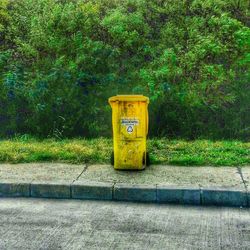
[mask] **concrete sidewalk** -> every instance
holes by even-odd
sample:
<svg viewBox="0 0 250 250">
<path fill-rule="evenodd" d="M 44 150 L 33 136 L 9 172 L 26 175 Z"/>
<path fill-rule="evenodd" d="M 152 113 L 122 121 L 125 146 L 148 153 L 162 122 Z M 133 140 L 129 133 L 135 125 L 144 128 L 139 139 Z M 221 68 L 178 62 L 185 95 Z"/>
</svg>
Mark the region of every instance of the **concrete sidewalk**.
<svg viewBox="0 0 250 250">
<path fill-rule="evenodd" d="M 167 203 L 177 203 L 182 204 L 205 205 L 238 206 L 250 207 L 250 167 L 185 167 L 153 165 L 148 167 L 143 171 L 115 171 L 111 165 L 74 165 L 54 163 L 37 163 L 35 164 L 0 164 L 0 197 L 29 197 L 62 198 L 132 201 Z"/>
</svg>

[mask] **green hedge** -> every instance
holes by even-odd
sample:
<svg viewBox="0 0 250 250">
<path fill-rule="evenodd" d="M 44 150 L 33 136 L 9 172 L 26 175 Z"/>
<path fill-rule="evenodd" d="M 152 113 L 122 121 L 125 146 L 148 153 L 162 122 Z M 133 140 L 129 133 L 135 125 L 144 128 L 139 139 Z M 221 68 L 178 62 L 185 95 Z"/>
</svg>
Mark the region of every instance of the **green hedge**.
<svg viewBox="0 0 250 250">
<path fill-rule="evenodd" d="M 140 93 L 150 97 L 150 135 L 155 136 L 162 136 L 192 138 L 206 137 L 213 138 L 237 138 L 246 140 L 250 138 L 250 130 L 249 45 L 250 38 L 248 1 L 220 0 L 178 0 L 174 1 L 144 0 L 126 0 L 122 1 L 112 0 L 15 0 L 1 0 L 0 5 L 0 136 L 27 133 L 43 137 L 50 136 L 62 138 L 82 135 L 86 137 L 111 136 L 111 110 L 107 102 L 108 97 L 117 94 L 133 94 Z"/>
</svg>

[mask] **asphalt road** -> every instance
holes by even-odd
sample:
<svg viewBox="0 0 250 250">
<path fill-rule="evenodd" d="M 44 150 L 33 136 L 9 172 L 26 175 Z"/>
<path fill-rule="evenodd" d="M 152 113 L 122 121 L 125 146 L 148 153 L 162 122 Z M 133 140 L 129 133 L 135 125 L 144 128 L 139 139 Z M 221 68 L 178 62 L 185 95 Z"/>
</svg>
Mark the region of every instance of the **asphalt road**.
<svg viewBox="0 0 250 250">
<path fill-rule="evenodd" d="M 129 203 L 70 200 L 21 199 L 10 199 L 0 198 L 0 249 L 78 249 L 191 249 L 250 249 L 250 209 L 230 208 L 200 207 Z"/>
</svg>

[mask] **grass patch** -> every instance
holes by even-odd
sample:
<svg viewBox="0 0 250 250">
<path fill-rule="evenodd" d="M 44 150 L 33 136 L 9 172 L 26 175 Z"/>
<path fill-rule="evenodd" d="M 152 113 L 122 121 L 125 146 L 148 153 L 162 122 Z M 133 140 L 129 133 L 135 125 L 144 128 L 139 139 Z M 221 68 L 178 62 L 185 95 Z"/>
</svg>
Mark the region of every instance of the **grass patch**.
<svg viewBox="0 0 250 250">
<path fill-rule="evenodd" d="M 4 140 L 0 141 L 0 162 L 5 163 L 43 162 L 50 162 L 81 163 L 110 163 L 110 157 L 112 150 L 112 139 L 105 138 L 93 139 L 69 139 L 58 141 L 51 139 L 39 140 L 27 137 L 20 137 L 10 140 Z M 199 140 L 192 141 L 178 140 L 170 140 L 163 138 L 159 139 L 152 139 L 148 140 L 148 149 L 152 164 L 164 164 L 190 166 L 212 165 L 215 166 L 225 166 L 250 165 L 250 143 L 235 141 L 221 141 Z"/>
<path fill-rule="evenodd" d="M 149 140 L 148 145 L 149 150 L 153 156 L 153 162 L 155 163 L 177 165 L 182 165 L 186 166 L 190 165 L 195 166 L 203 165 L 222 166 L 234 166 L 241 165 L 241 166 L 250 164 L 250 143 L 243 142 L 237 141 L 220 141 L 200 140 L 190 141 L 178 140 L 156 139 L 152 139 L 154 140 Z"/>
</svg>

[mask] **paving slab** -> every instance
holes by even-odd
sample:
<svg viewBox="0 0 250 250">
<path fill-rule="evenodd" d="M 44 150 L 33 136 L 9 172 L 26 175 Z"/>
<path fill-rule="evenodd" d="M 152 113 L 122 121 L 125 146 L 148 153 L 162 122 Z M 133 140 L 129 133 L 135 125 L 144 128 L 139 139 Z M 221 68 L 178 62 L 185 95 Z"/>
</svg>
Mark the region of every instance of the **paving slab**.
<svg viewBox="0 0 250 250">
<path fill-rule="evenodd" d="M 249 191 L 250 187 L 250 167 L 245 167 L 241 168 L 242 175 L 246 185 L 248 189 L 249 192 L 250 190 Z"/>
<path fill-rule="evenodd" d="M 93 199 L 100 200 L 117 200 L 151 202 L 166 203 L 215 205 L 246 206 L 250 205 L 249 187 L 250 175 L 250 167 L 245 167 L 241 169 L 234 167 L 188 167 L 155 165 L 147 167 L 145 171 L 121 171 L 115 170 L 111 165 L 75 165 L 55 163 L 37 163 L 33 164 L 0 164 L 0 197 L 26 197 L 57 198 Z"/>
<path fill-rule="evenodd" d="M 85 180 L 107 182 L 123 183 L 132 184 L 158 184 L 180 186 L 190 187 L 188 186 L 210 187 L 237 188 L 244 189 L 244 185 L 236 167 L 187 167 L 171 166 L 153 165 L 148 167 L 142 171 L 124 171 L 114 170 L 113 166 L 107 165 L 90 165 L 84 173 L 80 176 L 79 180 Z"/>
<path fill-rule="evenodd" d="M 250 167 L 245 167 L 241 168 L 242 175 L 247 189 L 247 200 L 249 208 L 250 206 Z"/>
<path fill-rule="evenodd" d="M 86 165 L 77 165 L 57 163 L 26 163 L 24 164 L 0 164 L 0 182 L 7 181 L 12 181 L 25 182 L 30 183 L 34 181 L 39 182 L 56 182 L 61 181 L 72 182 L 77 179 L 77 178 L 82 172 Z"/>
</svg>

